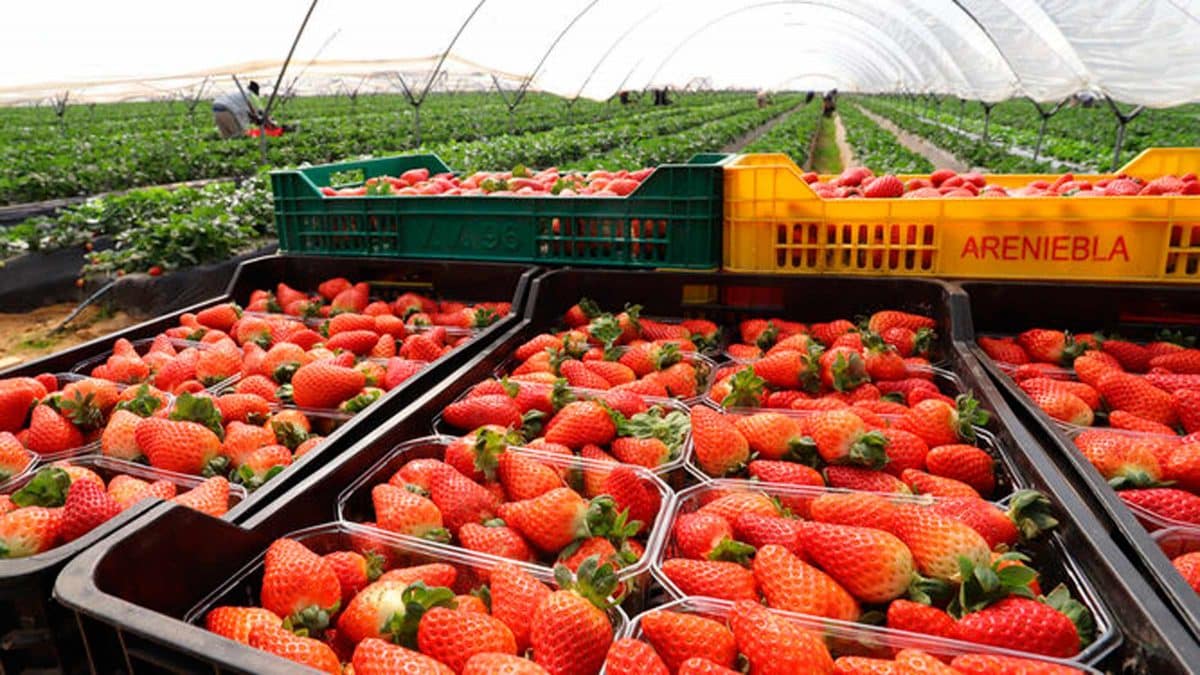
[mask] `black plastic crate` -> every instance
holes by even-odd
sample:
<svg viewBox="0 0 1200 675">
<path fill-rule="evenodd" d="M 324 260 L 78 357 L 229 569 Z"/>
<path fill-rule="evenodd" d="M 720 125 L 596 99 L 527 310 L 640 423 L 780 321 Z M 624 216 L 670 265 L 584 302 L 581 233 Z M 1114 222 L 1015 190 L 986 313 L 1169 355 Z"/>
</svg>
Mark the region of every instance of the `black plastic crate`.
<svg viewBox="0 0 1200 675">
<path fill-rule="evenodd" d="M 1068 434 L 1033 402 L 975 342 L 975 334 L 1013 334 L 1037 326 L 1086 332 L 1098 330 L 1118 330 L 1124 338 L 1152 338 L 1161 328 L 1182 329 L 1192 332 L 1200 331 L 1200 293 L 1184 288 L 1167 286 L 973 282 L 959 284 L 966 294 L 961 300 L 965 307 L 954 337 L 962 349 L 969 350 L 1030 423 L 1042 441 L 1054 450 L 1055 459 L 1074 477 L 1086 502 L 1106 519 L 1106 527 L 1117 532 L 1116 537 L 1195 636 L 1200 637 L 1200 597 L 1183 580 L 1148 531 L 1076 447 Z"/>
<path fill-rule="evenodd" d="M 145 339 L 177 324 L 180 315 L 231 300 L 245 305 L 252 291 L 285 282 L 297 288 L 314 289 L 318 282 L 333 276 L 345 276 L 372 283 L 373 293 L 416 291 L 433 292 L 447 298 L 512 301 L 513 312 L 381 398 L 375 405 L 347 421 L 313 450 L 234 507 L 226 518 L 242 519 L 282 493 L 294 483 L 352 445 L 363 432 L 395 414 L 446 375 L 482 351 L 492 339 L 519 323 L 523 299 L 538 268 L 512 264 L 403 261 L 355 258 L 349 259 L 275 255 L 261 257 L 242 264 L 233 276 L 226 294 L 9 370 L 0 377 L 70 371 L 77 363 L 108 353 L 117 338 Z M 0 561 L 0 654 L 1 672 L 18 672 L 27 667 L 59 668 L 65 672 L 83 672 L 86 668 L 85 656 L 74 622 L 61 620 L 61 609 L 49 599 L 55 576 L 68 560 L 104 536 L 126 525 L 137 513 L 132 508 L 87 536 L 55 550 L 25 559 Z M 93 649 L 103 650 L 113 645 L 101 640 Z"/>
</svg>

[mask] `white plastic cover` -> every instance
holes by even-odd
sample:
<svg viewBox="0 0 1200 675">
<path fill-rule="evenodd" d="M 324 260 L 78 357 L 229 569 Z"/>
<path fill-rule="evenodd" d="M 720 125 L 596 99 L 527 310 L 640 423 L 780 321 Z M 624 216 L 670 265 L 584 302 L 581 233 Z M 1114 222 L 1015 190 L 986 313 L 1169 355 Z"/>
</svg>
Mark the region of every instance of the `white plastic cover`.
<svg viewBox="0 0 1200 675">
<path fill-rule="evenodd" d="M 532 89 L 603 100 L 623 89 L 696 86 L 874 92 L 942 93 L 990 102 L 1024 95 L 1038 101 L 1055 101 L 1087 89 L 1124 102 L 1162 107 L 1200 100 L 1200 0 L 1120 0 L 1088 4 L 1071 0 L 877 0 L 868 4 L 829 0 L 560 0 L 533 3 L 515 0 L 442 0 L 432 3 L 366 3 L 320 0 L 283 83 L 301 93 L 401 90 L 396 74 L 421 87 L 453 41 L 437 87 L 489 87 L 495 74 L 510 89 L 528 80 Z M 274 0 L 253 4 L 224 0 L 197 3 L 163 3 L 151 0 L 67 1 L 50 7 L 24 2 L 6 8 L 0 39 L 0 103 L 38 102 L 70 92 L 72 100 L 90 101 L 183 96 L 209 77 L 204 96 L 233 87 L 230 73 L 273 83 L 309 0 Z"/>
</svg>

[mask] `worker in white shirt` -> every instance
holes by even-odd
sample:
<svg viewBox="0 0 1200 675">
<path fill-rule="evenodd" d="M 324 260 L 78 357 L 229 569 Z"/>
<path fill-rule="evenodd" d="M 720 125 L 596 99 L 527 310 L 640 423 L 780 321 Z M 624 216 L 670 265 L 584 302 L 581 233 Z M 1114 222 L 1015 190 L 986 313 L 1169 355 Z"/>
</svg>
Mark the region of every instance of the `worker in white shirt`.
<svg viewBox="0 0 1200 675">
<path fill-rule="evenodd" d="M 263 108 L 259 95 L 259 84 L 251 80 L 245 92 L 239 89 L 222 95 L 214 100 L 212 108 L 215 123 L 223 139 L 245 136 L 247 130 L 261 121 L 263 113 Z"/>
</svg>

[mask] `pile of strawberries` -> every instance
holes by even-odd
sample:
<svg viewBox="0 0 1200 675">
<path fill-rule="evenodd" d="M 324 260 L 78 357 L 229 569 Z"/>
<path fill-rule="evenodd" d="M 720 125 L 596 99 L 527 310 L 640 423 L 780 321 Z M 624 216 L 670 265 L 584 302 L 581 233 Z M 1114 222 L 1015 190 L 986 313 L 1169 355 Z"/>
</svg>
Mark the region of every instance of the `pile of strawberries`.
<svg viewBox="0 0 1200 675">
<path fill-rule="evenodd" d="M 641 306 L 632 305 L 615 314 L 604 312 L 591 300 L 583 299 L 568 310 L 564 317 L 566 331 L 539 334 L 517 348 L 509 375 L 510 380 L 553 385 L 561 377 L 572 387 L 627 392 L 649 397 L 689 399 L 703 394 L 713 363 L 697 351 L 701 349 L 712 351 L 720 338 L 718 326 L 708 320 L 689 320 L 678 323 L 669 323 L 640 316 Z"/>
<path fill-rule="evenodd" d="M 109 467 L 112 476 L 107 482 L 82 459 L 78 466 L 64 460 L 42 468 L 11 495 L 0 496 L 0 559 L 24 557 L 44 552 L 81 537 L 147 496 L 175 502 L 215 517 L 224 516 L 230 505 L 230 483 L 222 477 L 209 478 L 190 490 L 180 492 L 178 483 L 164 479 L 148 481 Z"/>
<path fill-rule="evenodd" d="M 428 169 L 422 168 L 405 171 L 399 177 L 383 176 L 367 179 L 363 186 L 343 188 L 322 187 L 321 194 L 331 197 L 362 196 L 440 195 L 449 196 L 575 196 L 622 197 L 631 193 L 653 172 L 653 168 L 645 168 L 633 171 L 623 170 L 612 172 L 600 168 L 587 173 L 575 172 L 562 173 L 556 166 L 536 171 L 518 165 L 510 171 L 496 172 L 477 172 L 463 178 L 451 173 L 432 174 Z"/>
<path fill-rule="evenodd" d="M 897 649 L 892 657 L 851 655 L 833 656 L 839 649 L 852 652 L 857 648 L 876 654 L 881 650 L 866 643 L 872 636 L 855 636 L 860 642 L 834 635 L 825 639 L 819 626 L 773 612 L 752 601 L 739 601 L 730 606 L 725 615 L 708 615 L 671 609 L 646 612 L 637 619 L 641 638 L 623 638 L 614 642 L 605 661 L 607 675 L 733 675 L 744 671 L 734 669 L 748 664 L 750 672 L 767 675 L 799 673 L 847 675 L 874 675 L 896 673 L 935 673 L 949 675 L 995 675 L 1004 673 L 1034 675 L 1073 675 L 1083 671 L 1051 662 L 996 654 L 961 654 L 949 659 L 917 648 Z"/>
<path fill-rule="evenodd" d="M 986 501 L 970 497 L 937 499 L 931 503 L 862 492 L 772 490 L 768 487 L 717 483 L 682 497 L 662 563 L 655 568 L 684 595 L 766 603 L 771 608 L 854 622 L 872 608 L 886 613 L 887 627 L 1057 657 L 1073 657 L 1092 641 L 1094 626 L 1089 612 L 1062 585 L 1043 596 L 1036 570 L 1025 564 L 1030 560 L 1012 549 L 1056 524 L 1045 497 L 1033 491 L 1018 492 L 1007 512 Z"/>
<path fill-rule="evenodd" d="M 1105 421 L 1110 429 L 1074 429 L 1074 442 L 1096 469 L 1116 488 L 1121 499 L 1150 520 L 1200 526 L 1200 352 L 1178 336 L 1142 343 L 1099 335 L 1072 335 L 1063 331 L 1039 328 L 1027 331 L 1014 338 L 979 337 L 980 348 L 1009 371 L 1020 387 L 1049 416 L 1063 422 L 1084 427 Z"/>
<path fill-rule="evenodd" d="M 1051 181 L 1042 179 L 1032 181 L 1022 188 L 1010 188 L 988 183 L 986 176 L 977 172 L 957 173 L 948 169 L 935 170 L 928 178 L 914 177 L 904 181 L 892 174 L 877 176 L 867 167 L 848 167 L 838 176 L 828 181 L 822 181 L 816 172 L 806 172 L 803 177 L 817 195 L 826 199 L 872 198 L 896 198 L 919 199 L 990 197 L 1080 197 L 1177 196 L 1200 195 L 1200 185 L 1195 174 L 1189 173 L 1182 176 L 1165 175 L 1149 181 L 1123 174 L 1093 181 L 1066 173 Z"/>
<path fill-rule="evenodd" d="M 644 543 L 657 520 L 666 490 L 646 470 L 620 464 L 576 461 L 570 449 L 546 443 L 534 443 L 535 452 L 508 447 L 521 439 L 510 437 L 504 428 L 488 427 L 447 444 L 433 437 L 425 446 L 434 452 L 418 452 L 419 448 L 406 449 L 400 456 L 408 460 L 383 482 L 369 486 L 373 517 L 368 524 L 394 533 L 453 543 L 465 549 L 525 562 L 561 563 L 574 572 L 586 558 L 594 556 L 618 569 L 638 562 L 645 553 Z"/>
<path fill-rule="evenodd" d="M 1172 564 L 1192 589 L 1200 594 L 1200 551 L 1193 551 L 1178 555 L 1172 558 Z"/>
<path fill-rule="evenodd" d="M 611 566 L 598 564 L 594 557 L 583 563 L 574 576 L 563 567 L 557 573 L 554 589 L 513 564 L 503 563 L 485 569 L 439 562 L 400 566 L 388 546 L 360 535 L 360 546 L 318 555 L 296 539 L 277 539 L 267 551 L 262 572 L 261 607 L 214 607 L 204 618 L 207 629 L 223 636 L 334 675 L 340 675 L 348 663 L 356 675 L 385 675 L 396 673 L 491 675 L 498 673 L 598 673 L 615 634 L 607 613 L 617 581 Z"/>
<path fill-rule="evenodd" d="M 553 385 L 502 378 L 487 380 L 474 386 L 459 400 L 446 407 L 442 414 L 443 423 L 461 432 L 472 431 L 487 427 L 505 429 L 510 441 L 533 448 L 568 455 L 577 453 L 585 459 L 608 463 L 617 462 L 656 469 L 671 463 L 683 453 L 690 426 L 686 408 L 665 403 L 652 405 L 646 399 L 631 391 L 596 391 L 568 387 L 561 378 Z"/>
</svg>

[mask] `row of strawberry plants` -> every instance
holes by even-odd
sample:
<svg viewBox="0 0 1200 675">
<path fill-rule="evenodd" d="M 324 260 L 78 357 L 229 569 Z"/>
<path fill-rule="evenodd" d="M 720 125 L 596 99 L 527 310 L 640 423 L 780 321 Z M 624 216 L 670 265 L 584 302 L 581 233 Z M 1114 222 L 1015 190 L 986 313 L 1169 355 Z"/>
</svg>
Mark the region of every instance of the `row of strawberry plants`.
<svg viewBox="0 0 1200 675">
<path fill-rule="evenodd" d="M 1029 159 L 1012 154 L 998 143 L 983 143 L 980 139 L 971 137 L 943 125 L 930 122 L 889 101 L 871 98 L 854 99 L 865 108 L 889 119 L 899 127 L 925 138 L 935 145 L 955 155 L 970 165 L 984 167 L 996 173 L 1051 173 L 1051 166 L 1045 162 L 1034 162 Z"/>
<path fill-rule="evenodd" d="M 793 112 L 790 116 L 744 148 L 744 152 L 765 153 L 786 153 L 799 166 L 805 166 L 809 159 L 809 152 L 821 118 L 821 107 L 814 103 L 809 103 Z"/>
<path fill-rule="evenodd" d="M 931 173 L 935 168 L 931 162 L 923 156 L 904 147 L 893 134 L 882 128 L 852 105 L 844 105 L 838 111 L 846 130 L 847 140 L 853 150 L 857 162 L 871 168 L 880 173 Z"/>
<path fill-rule="evenodd" d="M 16 203 L 217 176 L 246 175 L 256 170 L 260 158 L 257 142 L 250 139 L 220 141 L 206 111 L 180 128 L 146 122 L 145 130 L 98 134 L 69 127 L 46 138 L 12 139 L 0 145 L 0 203 Z M 274 166 L 333 161 L 358 154 L 405 150 L 413 146 L 412 110 L 400 97 L 392 97 L 393 109 L 362 113 L 341 110 L 340 114 L 305 117 L 298 102 L 287 117 L 300 123 L 301 131 L 270 141 L 268 160 Z M 524 103 L 512 117 L 503 105 L 482 103 L 478 94 L 434 99 L 422 109 L 422 138 L 425 143 L 480 139 L 505 134 L 543 131 L 561 126 L 566 115 L 562 99 L 546 96 Z M 600 120 L 629 118 L 645 113 L 645 107 L 576 103 L 575 118 L 584 123 Z M 687 109 L 732 99 L 728 94 L 703 94 L 685 97 L 676 108 Z"/>
</svg>

